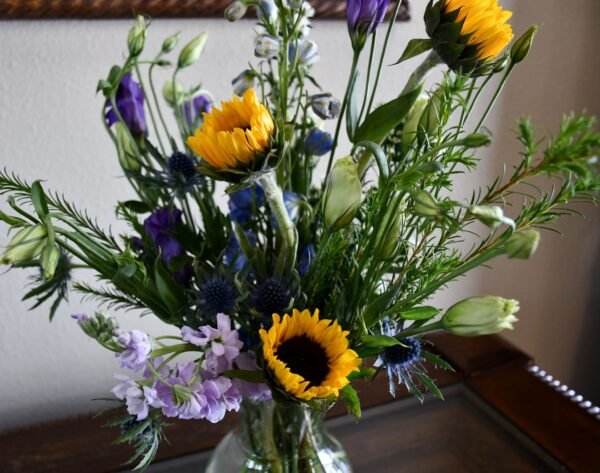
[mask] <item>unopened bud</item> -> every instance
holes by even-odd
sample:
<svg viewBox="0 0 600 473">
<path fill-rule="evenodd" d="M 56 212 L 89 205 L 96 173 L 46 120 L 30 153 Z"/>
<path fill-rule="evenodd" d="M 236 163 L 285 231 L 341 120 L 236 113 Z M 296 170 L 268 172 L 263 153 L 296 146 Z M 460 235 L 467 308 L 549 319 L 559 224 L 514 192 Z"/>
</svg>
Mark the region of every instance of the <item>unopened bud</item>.
<svg viewBox="0 0 600 473">
<path fill-rule="evenodd" d="M 197 36 L 184 47 L 180 53 L 178 61 L 178 68 L 182 68 L 187 67 L 191 65 L 196 62 L 202 53 L 204 49 L 206 42 L 208 38 L 208 33 L 204 32 Z"/>
<path fill-rule="evenodd" d="M 408 114 L 402 131 L 401 142 L 402 151 L 405 155 L 409 151 L 417 135 L 422 116 L 429 101 L 427 95 L 423 94 L 418 97 Z"/>
<path fill-rule="evenodd" d="M 319 60 L 318 49 L 317 45 L 314 41 L 310 40 L 302 39 L 296 44 L 294 43 L 290 44 L 290 60 L 295 60 L 296 52 L 296 48 L 297 50 L 298 56 L 297 60 L 299 64 L 306 66 L 310 66 Z"/>
<path fill-rule="evenodd" d="M 141 15 L 137 15 L 134 25 L 130 30 L 128 36 L 128 46 L 129 52 L 131 57 L 136 57 L 140 55 L 143 49 L 145 41 L 147 26 L 147 22 L 145 17 Z"/>
<path fill-rule="evenodd" d="M 440 213 L 440 208 L 437 202 L 434 197 L 424 190 L 416 191 L 412 196 L 414 203 L 414 212 L 418 215 L 426 217 L 437 217 Z"/>
<path fill-rule="evenodd" d="M 227 20 L 231 22 L 234 22 L 240 19 L 245 15 L 247 11 L 247 7 L 244 1 L 236 0 L 229 5 L 225 10 L 224 15 Z"/>
<path fill-rule="evenodd" d="M 180 33 L 176 33 L 176 34 L 170 36 L 165 39 L 162 45 L 162 52 L 166 54 L 167 53 L 171 52 L 177 45 L 180 39 Z"/>
<path fill-rule="evenodd" d="M 380 225 L 380 230 L 378 234 L 378 240 L 376 248 L 376 252 L 378 257 L 384 260 L 393 257 L 398 247 L 400 235 L 403 223 L 403 216 L 405 209 L 405 204 L 396 200 L 400 197 L 395 197 L 391 202 L 383 219 Z"/>
<path fill-rule="evenodd" d="M 260 58 L 271 59 L 277 57 L 278 54 L 281 48 L 281 43 L 279 39 L 272 36 L 268 34 L 261 34 L 256 37 L 255 42 L 255 48 L 254 52 L 256 57 Z"/>
<path fill-rule="evenodd" d="M 473 206 L 469 208 L 469 212 L 484 224 L 492 228 L 496 228 L 502 224 L 508 225 L 514 228 L 515 224 L 513 220 L 505 216 L 501 207 L 497 206 Z"/>
<path fill-rule="evenodd" d="M 336 161 L 329 176 L 325 192 L 324 207 L 324 217 L 326 225 L 334 232 L 350 224 L 362 202 L 363 198 L 362 184 L 358 175 L 358 165 L 353 161 L 352 157 L 348 156 Z"/>
<path fill-rule="evenodd" d="M 232 84 L 234 92 L 237 96 L 243 96 L 246 91 L 254 86 L 255 82 L 255 73 L 250 70 L 244 70 L 237 76 L 232 80 Z"/>
<path fill-rule="evenodd" d="M 40 257 L 40 265 L 42 269 L 44 278 L 47 280 L 49 280 L 53 278 L 60 259 L 60 251 L 59 247 L 55 244 L 46 244 L 42 250 Z"/>
<path fill-rule="evenodd" d="M 515 233 L 507 240 L 506 247 L 506 252 L 509 258 L 524 259 L 530 258 L 538 248 L 540 240 L 540 232 L 534 229 L 523 229 Z"/>
<path fill-rule="evenodd" d="M 329 119 L 334 119 L 338 117 L 341 109 L 341 103 L 329 93 L 313 95 L 310 100 L 311 105 L 314 112 L 317 116 L 324 120 Z"/>
<path fill-rule="evenodd" d="M 473 297 L 457 303 L 449 309 L 441 320 L 441 323 L 444 329 L 456 335 L 463 336 L 476 336 L 496 333 L 506 329 L 513 329 L 513 324 L 518 321 L 517 317 L 513 314 L 518 313 L 519 307 L 518 301 L 494 296 L 482 296 L 480 297 Z"/>
<path fill-rule="evenodd" d="M 460 141 L 465 147 L 472 148 L 477 148 L 487 146 L 491 143 L 491 139 L 488 135 L 481 133 L 472 133 Z"/>
<path fill-rule="evenodd" d="M 4 253 L 0 259 L 0 264 L 14 264 L 27 261 L 39 256 L 47 241 L 47 229 L 42 225 L 36 225 L 19 230 L 9 242 Z"/>
<path fill-rule="evenodd" d="M 527 56 L 530 50 L 538 30 L 537 26 L 533 25 L 528 29 L 526 33 L 516 40 L 511 49 L 510 54 L 510 58 L 513 64 L 517 64 L 523 61 Z"/>
<path fill-rule="evenodd" d="M 182 100 L 184 92 L 182 85 L 178 83 L 173 84 L 172 80 L 168 80 L 164 85 L 162 91 L 163 97 L 169 106 L 173 108 Z"/>
<path fill-rule="evenodd" d="M 127 129 L 118 121 L 115 126 L 117 145 L 117 149 L 119 161 L 122 167 L 125 171 L 138 172 L 141 166 L 139 160 L 140 152 L 137 144 Z"/>
</svg>

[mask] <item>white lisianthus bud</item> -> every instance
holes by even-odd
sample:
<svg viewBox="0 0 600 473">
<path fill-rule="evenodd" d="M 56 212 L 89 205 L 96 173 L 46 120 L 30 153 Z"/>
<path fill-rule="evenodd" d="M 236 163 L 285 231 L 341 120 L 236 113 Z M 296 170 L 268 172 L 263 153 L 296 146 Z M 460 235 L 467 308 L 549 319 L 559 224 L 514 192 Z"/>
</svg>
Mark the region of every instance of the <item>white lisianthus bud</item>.
<svg viewBox="0 0 600 473">
<path fill-rule="evenodd" d="M 206 44 L 208 37 L 208 33 L 204 32 L 197 36 L 191 41 L 181 50 L 178 61 L 178 67 L 181 68 L 187 67 L 191 65 L 196 62 L 202 53 Z"/>
<path fill-rule="evenodd" d="M 60 251 L 59 247 L 55 244 L 46 244 L 42 250 L 40 257 L 40 265 L 43 271 L 43 275 L 46 280 L 49 280 L 53 278 L 60 258 Z"/>
<path fill-rule="evenodd" d="M 255 42 L 255 56 L 259 58 L 271 59 L 277 57 L 278 54 L 281 48 L 281 43 L 279 39 L 267 34 L 261 34 L 256 37 Z"/>
<path fill-rule="evenodd" d="M 405 209 L 405 205 L 403 202 L 397 203 L 398 195 L 391 202 L 385 215 L 380 225 L 380 230 L 378 234 L 378 240 L 376 250 L 377 256 L 384 260 L 392 257 L 395 253 L 398 247 L 400 234 L 403 223 L 403 217 Z"/>
<path fill-rule="evenodd" d="M 468 211 L 485 225 L 495 229 L 502 224 L 510 225 L 514 230 L 515 224 L 513 220 L 504 216 L 502 208 L 495 206 L 471 206 Z"/>
<path fill-rule="evenodd" d="M 0 259 L 0 264 L 14 264 L 30 260 L 40 255 L 47 241 L 47 229 L 42 225 L 35 225 L 30 227 L 24 228 L 17 232 L 8 244 L 4 253 Z"/>
<path fill-rule="evenodd" d="M 245 15 L 247 11 L 247 7 L 244 1 L 236 0 L 229 5 L 225 10 L 224 15 L 227 20 L 231 22 L 234 22 L 240 19 Z"/>
<path fill-rule="evenodd" d="M 180 33 L 175 33 L 177 34 L 172 35 L 165 39 L 162 45 L 161 51 L 166 54 L 170 52 L 175 48 L 179 41 L 180 37 Z"/>
<path fill-rule="evenodd" d="M 237 96 L 243 96 L 246 91 L 251 88 L 255 86 L 255 74 L 250 70 L 244 70 L 237 76 L 232 80 L 232 84 L 234 92 Z"/>
<path fill-rule="evenodd" d="M 350 224 L 363 199 L 362 184 L 358 175 L 358 165 L 353 161 L 352 157 L 348 156 L 336 161 L 328 178 L 324 200 L 324 217 L 326 225 L 334 232 Z"/>
<path fill-rule="evenodd" d="M 174 84 L 172 80 L 165 81 L 162 91 L 163 97 L 169 106 L 173 108 L 176 104 L 181 102 L 184 93 L 183 86 L 179 83 Z"/>
<path fill-rule="evenodd" d="M 119 161 L 122 167 L 125 171 L 138 172 L 141 166 L 139 160 L 140 152 L 137 144 L 131 135 L 123 124 L 117 121 L 114 126 L 116 131 L 117 149 Z"/>
<path fill-rule="evenodd" d="M 534 229 L 524 229 L 515 233 L 507 240 L 506 247 L 506 252 L 509 258 L 524 259 L 530 258 L 538 248 L 540 240 L 540 232 Z"/>
<path fill-rule="evenodd" d="M 414 212 L 418 215 L 428 217 L 437 217 L 440 213 L 440 209 L 438 204 L 434 197 L 424 190 L 416 191 L 412 196 L 414 203 Z"/>
<path fill-rule="evenodd" d="M 130 30 L 128 36 L 128 46 L 129 52 L 131 57 L 136 57 L 140 55 L 143 49 L 145 41 L 147 25 L 146 19 L 141 15 L 137 15 L 134 26 Z"/>
<path fill-rule="evenodd" d="M 401 143 L 402 151 L 405 155 L 409 151 L 415 139 L 416 139 L 419 128 L 420 120 L 429 101 L 428 96 L 422 93 L 417 99 L 410 110 L 403 128 L 401 138 Z"/>
<path fill-rule="evenodd" d="M 480 296 L 463 300 L 454 305 L 449 309 L 441 320 L 441 324 L 444 329 L 456 335 L 463 336 L 476 336 L 496 333 L 506 329 L 513 329 L 513 324 L 518 321 L 517 317 L 513 314 L 518 313 L 519 307 L 518 301 L 494 296 Z"/>
</svg>

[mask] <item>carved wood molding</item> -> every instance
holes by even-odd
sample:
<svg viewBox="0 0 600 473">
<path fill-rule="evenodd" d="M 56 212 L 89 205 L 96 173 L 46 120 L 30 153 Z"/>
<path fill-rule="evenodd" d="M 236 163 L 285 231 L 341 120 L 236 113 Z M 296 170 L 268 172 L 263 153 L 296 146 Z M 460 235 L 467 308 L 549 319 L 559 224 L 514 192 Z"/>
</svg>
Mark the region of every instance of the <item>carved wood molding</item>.
<svg viewBox="0 0 600 473">
<path fill-rule="evenodd" d="M 52 19 L 67 18 L 90 19 L 123 18 L 131 18 L 134 12 L 142 12 L 154 18 L 163 17 L 200 17 L 221 16 L 224 10 L 232 0 L 0 0 L 0 19 Z M 311 5 L 316 9 L 316 18 L 328 18 L 333 19 L 345 17 L 346 1 L 342 0 L 310 0 Z M 402 0 L 402 7 L 399 14 L 398 19 L 402 21 L 410 20 L 408 0 Z"/>
</svg>

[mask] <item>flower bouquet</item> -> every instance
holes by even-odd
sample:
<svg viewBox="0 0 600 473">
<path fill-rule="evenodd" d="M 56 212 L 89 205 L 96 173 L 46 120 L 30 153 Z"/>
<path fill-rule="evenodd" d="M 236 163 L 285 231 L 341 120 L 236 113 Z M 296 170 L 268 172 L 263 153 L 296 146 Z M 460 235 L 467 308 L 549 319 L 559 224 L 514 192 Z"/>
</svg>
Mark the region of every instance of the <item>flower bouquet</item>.
<svg viewBox="0 0 600 473">
<path fill-rule="evenodd" d="M 377 103 L 379 76 L 392 46 L 389 41 L 401 3 L 387 0 L 348 0 L 347 21 L 353 61 L 341 102 L 320 88 L 311 70 L 320 56 L 310 36 L 312 8 L 303 0 L 235 0 L 226 11 L 227 20 L 237 21 L 251 5 L 258 13 L 253 64 L 233 79 L 233 98 L 216 107 L 209 92 L 198 87 L 186 89 L 177 80 L 201 55 L 208 36 L 203 32 L 174 54 L 180 35 L 166 37 L 159 52 L 145 49 L 149 20 L 139 15 L 128 34 L 125 61 L 112 67 L 97 89 L 103 96 L 102 122 L 137 198 L 116 203 L 117 217 L 128 224 L 129 232 L 115 237 L 60 194 L 45 190 L 39 180 L 29 184 L 6 170 L 0 173 L 0 194 L 7 196 L 9 213 L 0 212 L 0 218 L 15 232 L 0 261 L 12 267 L 35 269 L 34 284 L 23 297 L 38 306 L 51 300 L 51 319 L 71 290 L 96 299 L 110 310 L 138 310 L 176 328 L 177 336 L 120 330 L 116 319 L 104 313 L 73 316 L 84 332 L 114 354 L 128 375 L 118 373 L 109 425 L 121 427 L 119 442 L 133 443 L 139 468 L 147 467 L 155 456 L 168 418 L 222 420 L 228 411 L 241 411 L 240 426 L 220 443 L 209 466 L 209 472 L 351 472 L 342 447 L 323 429 L 323 415 L 336 401 L 344 402 L 352 415 L 360 418 L 360 401 L 352 382 L 387 375 L 392 396 L 399 384 L 422 401 L 426 392 L 443 397 L 425 367 L 452 368 L 432 351 L 423 334 L 443 330 L 463 337 L 489 334 L 512 328 L 519 302 L 494 296 L 474 296 L 442 310 L 427 301 L 448 283 L 497 257 L 528 258 L 536 251 L 542 229 L 567 212 L 568 202 L 597 199 L 600 186 L 597 162 L 600 140 L 593 117 L 568 115 L 551 138 L 539 139 L 529 119 L 520 119 L 515 132 L 523 147 L 520 163 L 463 201 L 454 199 L 454 176 L 476 170 L 479 150 L 492 140 L 482 127 L 510 74 L 527 57 L 537 29 L 532 27 L 513 43 L 510 15 L 493 0 L 442 0 L 429 2 L 424 17 L 428 38 L 409 40 L 397 64 L 422 55 L 424 59 L 389 103 Z M 157 68 L 171 68 L 173 74 L 158 94 L 153 75 Z M 426 87 L 427 74 L 435 68 L 443 69 L 442 80 Z M 551 192 L 533 187 L 541 175 L 553 183 Z M 95 273 L 97 285 L 77 280 L 85 269 Z M 374 32 L 388 22 L 384 42 L 379 48 Z M 173 113 L 177 129 L 168 129 L 165 113 Z M 339 146 L 343 123 L 350 145 Z M 329 119 L 335 125 L 333 134 L 323 130 Z M 475 104 L 487 96 L 480 116 Z M 359 64 L 367 68 L 366 79 L 359 77 Z M 226 192 L 228 209 L 217 201 Z"/>
</svg>

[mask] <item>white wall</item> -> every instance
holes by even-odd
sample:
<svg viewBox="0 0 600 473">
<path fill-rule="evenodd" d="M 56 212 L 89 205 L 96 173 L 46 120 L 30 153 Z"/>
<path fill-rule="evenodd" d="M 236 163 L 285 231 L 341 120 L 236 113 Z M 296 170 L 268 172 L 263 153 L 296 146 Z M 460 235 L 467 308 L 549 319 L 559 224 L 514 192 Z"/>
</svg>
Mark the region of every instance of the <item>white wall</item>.
<svg viewBox="0 0 600 473">
<path fill-rule="evenodd" d="M 125 179 L 119 178 L 119 169 L 114 150 L 99 121 L 102 100 L 94 94 L 97 80 L 105 75 L 111 65 L 121 59 L 129 21 L 46 21 L 42 22 L 0 22 L 0 163 L 28 179 L 45 178 L 47 187 L 64 193 L 69 199 L 96 216 L 104 226 L 112 222 L 114 203 L 132 196 Z M 23 272 L 13 271 L 0 277 L 0 430 L 98 408 L 90 399 L 108 395 L 116 365 L 112 356 L 83 335 L 68 315 L 78 312 L 94 312 L 94 303 L 81 303 L 74 293 L 69 308 L 64 308 L 50 325 L 42 308 L 29 313 L 20 301 L 27 278 Z M 533 262 L 504 267 L 495 275 L 488 271 L 454 285 L 438 302 L 444 304 L 484 291 L 522 298 L 523 333 L 514 339 L 525 349 L 562 369 L 558 356 L 569 358 L 578 332 L 555 309 L 557 303 L 569 304 L 575 312 L 581 313 L 589 279 L 588 268 L 577 264 L 582 244 L 597 248 L 598 234 L 583 241 L 579 237 L 598 228 L 590 222 L 578 223 L 579 231 L 567 232 L 559 253 L 544 248 Z M 200 81 L 220 100 L 230 97 L 230 80 L 243 68 L 252 54 L 252 22 L 229 23 L 221 20 L 154 20 L 148 38 L 148 50 L 157 50 L 164 37 L 178 30 L 186 40 L 204 29 L 211 34 L 203 60 L 182 78 L 190 84 Z M 568 58 L 574 69 L 552 70 L 573 85 L 572 96 L 561 94 L 559 103 L 543 90 L 557 90 L 551 73 L 543 83 L 527 81 L 533 75 L 520 72 L 497 111 L 511 111 L 512 115 L 533 109 L 546 127 L 546 114 L 556 117 L 563 111 L 587 103 L 582 83 L 584 55 L 578 46 L 585 43 L 588 33 L 581 32 L 575 37 L 557 36 L 561 25 L 549 22 L 547 32 L 542 31 L 533 71 L 540 74 L 539 61 L 546 66 L 554 61 L 546 47 L 551 44 L 551 51 L 575 49 Z M 314 38 L 318 42 L 322 59 L 315 71 L 324 88 L 341 97 L 351 57 L 344 22 L 315 22 Z M 414 2 L 414 22 L 396 28 L 389 59 L 397 59 L 408 39 L 424 36 L 420 19 L 425 2 Z M 381 100 L 393 97 L 401 88 L 413 63 L 386 69 L 381 84 Z M 123 327 L 140 327 L 158 335 L 166 329 L 150 317 L 140 321 L 135 314 L 120 314 Z M 551 314 L 563 333 L 573 333 L 565 339 L 541 329 L 544 314 Z M 551 18 L 561 17 L 565 2 L 544 0 L 545 14 Z M 491 149 L 498 158 L 509 158 L 504 146 L 506 134 L 500 134 L 503 143 Z M 497 163 L 489 156 L 480 175 L 489 178 Z M 520 24 L 534 22 L 540 12 L 529 8 Z M 571 31 L 589 18 L 583 10 L 572 21 Z M 514 274 L 523 274 L 527 266 L 528 279 L 519 283 Z M 580 0 L 579 4 L 587 8 L 596 2 Z M 572 267 L 564 276 L 555 268 Z M 512 124 L 499 114 L 506 129 Z M 553 277 L 542 278 L 552 267 Z M 548 346 L 553 346 L 552 355 L 546 355 Z M 541 0 L 526 2 L 540 6 Z M 0 244 L 7 242 L 3 231 Z"/>
</svg>

